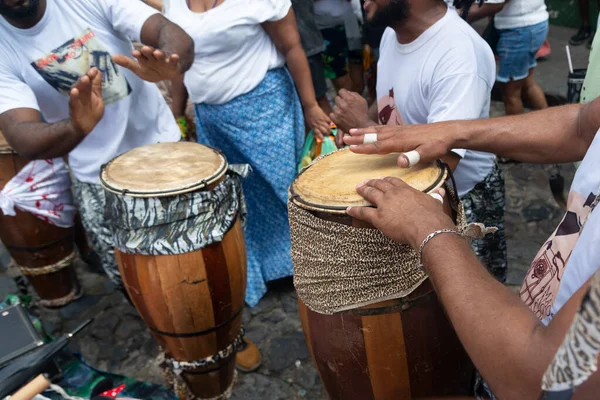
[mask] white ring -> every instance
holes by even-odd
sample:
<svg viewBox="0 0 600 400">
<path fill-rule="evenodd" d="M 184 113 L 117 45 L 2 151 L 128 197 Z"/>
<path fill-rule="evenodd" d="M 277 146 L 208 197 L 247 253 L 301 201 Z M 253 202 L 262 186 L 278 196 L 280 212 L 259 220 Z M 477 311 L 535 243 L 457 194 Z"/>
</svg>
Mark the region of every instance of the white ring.
<svg viewBox="0 0 600 400">
<path fill-rule="evenodd" d="M 444 200 L 442 196 L 438 193 L 431 193 L 430 196 L 439 201 L 443 204 L 444 202 Z"/>
<path fill-rule="evenodd" d="M 409 164 L 409 168 L 413 167 L 414 166 L 420 162 L 420 155 L 418 151 L 414 150 L 402 154 L 408 159 Z"/>
<path fill-rule="evenodd" d="M 365 133 L 363 140 L 363 144 L 367 144 L 377 142 L 377 136 L 379 136 L 375 133 L 367 133 L 366 135 Z"/>
</svg>

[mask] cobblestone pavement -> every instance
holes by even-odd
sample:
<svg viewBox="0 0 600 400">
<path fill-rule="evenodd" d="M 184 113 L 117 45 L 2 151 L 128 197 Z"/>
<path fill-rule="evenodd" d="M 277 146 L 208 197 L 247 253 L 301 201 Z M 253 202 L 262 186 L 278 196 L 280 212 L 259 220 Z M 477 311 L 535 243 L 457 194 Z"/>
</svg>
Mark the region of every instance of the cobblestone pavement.
<svg viewBox="0 0 600 400">
<path fill-rule="evenodd" d="M 150 334 L 134 309 L 107 279 L 90 271 L 84 263 L 77 261 L 77 273 L 86 293 L 84 297 L 59 310 L 41 310 L 43 323 L 48 333 L 57 335 L 69 331 L 90 317 L 96 317 L 95 322 L 78 336 L 71 345 L 71 350 L 81 353 L 90 364 L 97 368 L 155 383 L 164 383 L 155 359 L 159 351 Z M 255 308 L 245 310 L 243 318 L 248 338 L 258 344 L 263 354 L 263 366 L 255 373 L 241 375 L 232 397 L 234 400 L 327 399 L 305 344 L 298 316 L 298 306 L 290 278 L 271 285 L 271 290 Z M 508 285 L 517 291 L 531 261 L 542 244 L 557 225 L 562 214 L 551 195 L 548 182 L 548 167 L 526 164 L 502 164 L 505 175 L 507 200 L 506 229 L 508 241 L 509 267 Z M 545 65 L 540 65 L 539 72 L 543 73 L 540 82 L 560 93 L 566 86 L 566 75 L 562 66 L 562 42 L 553 42 L 553 55 Z M 17 290 L 10 276 L 14 272 L 3 269 L 8 263 L 8 256 L 0 243 L 0 298 Z M 574 171 L 572 164 L 562 168 L 568 190 Z M 574 59 L 582 65 L 588 55 L 582 50 L 575 50 Z M 503 105 L 493 101 L 492 116 L 503 115 Z M 552 28 L 568 38 L 571 34 Z M 188 106 L 188 115 L 193 116 L 192 109 Z"/>
<path fill-rule="evenodd" d="M 79 277 L 86 292 L 83 298 L 59 310 L 42 310 L 42 317 L 46 330 L 52 334 L 67 332 L 88 318 L 96 316 L 95 322 L 77 337 L 71 346 L 73 351 L 80 352 L 91 365 L 97 368 L 157 383 L 162 383 L 162 375 L 154 359 L 159 351 L 154 341 L 135 310 L 113 286 L 102 276 L 90 272 L 85 264 L 78 262 L 77 268 Z M 304 340 L 298 316 L 296 296 L 290 279 L 276 282 L 267 296 L 254 309 L 246 309 L 243 317 L 248 337 L 259 345 L 263 354 L 263 365 L 256 374 L 241 374 L 232 399 L 238 400 L 271 400 L 304 398 L 317 400 L 326 398 L 317 373 L 311 362 Z M 509 255 L 509 284 L 517 289 L 532 258 L 559 221 L 561 213 L 549 191 L 547 167 L 525 164 L 504 164 L 507 192 L 507 220 L 506 225 Z M 0 296 L 16 289 L 5 273 L 0 273 Z M 563 168 L 568 186 L 574 170 L 571 165 Z M 6 255 L 0 255 L 0 260 L 6 260 Z"/>
</svg>

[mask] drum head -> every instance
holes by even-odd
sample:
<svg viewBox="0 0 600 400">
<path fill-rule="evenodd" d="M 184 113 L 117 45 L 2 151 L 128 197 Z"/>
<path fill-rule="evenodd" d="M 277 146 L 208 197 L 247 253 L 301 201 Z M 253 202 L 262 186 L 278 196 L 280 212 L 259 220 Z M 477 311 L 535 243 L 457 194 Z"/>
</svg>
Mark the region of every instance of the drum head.
<svg viewBox="0 0 600 400">
<path fill-rule="evenodd" d="M 148 145 L 132 150 L 117 157 L 103 167 L 100 176 L 102 186 L 107 190 L 114 193 L 135 197 L 160 197 L 181 194 L 203 189 L 216 182 L 225 175 L 228 165 L 226 159 L 220 152 L 212 148 L 195 143 L 187 142 L 175 142 Z"/>
<path fill-rule="evenodd" d="M 10 154 L 15 153 L 14 151 L 8 143 L 3 135 L 1 131 L 0 132 L 0 154 Z"/>
<path fill-rule="evenodd" d="M 291 191 L 292 201 L 302 208 L 317 211 L 324 211 L 334 213 L 344 213 L 348 206 L 366 206 L 371 205 L 356 192 L 356 186 L 368 179 L 375 179 L 389 176 L 401 179 L 415 189 L 425 192 L 429 192 L 441 186 L 447 177 L 447 172 L 439 162 L 435 162 L 404 169 L 397 166 L 398 154 L 378 155 L 363 155 L 354 153 L 347 149 L 343 149 L 327 156 L 303 171 L 292 184 Z"/>
</svg>

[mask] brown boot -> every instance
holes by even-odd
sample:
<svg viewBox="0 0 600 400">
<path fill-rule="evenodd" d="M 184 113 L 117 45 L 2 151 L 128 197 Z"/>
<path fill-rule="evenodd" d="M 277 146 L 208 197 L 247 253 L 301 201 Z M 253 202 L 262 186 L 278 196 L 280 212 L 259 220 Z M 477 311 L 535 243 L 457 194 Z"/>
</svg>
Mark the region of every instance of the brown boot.
<svg viewBox="0 0 600 400">
<path fill-rule="evenodd" d="M 255 371 L 260 367 L 262 360 L 261 354 L 257 346 L 253 343 L 247 339 L 244 339 L 243 345 L 241 349 L 237 352 L 236 357 L 236 365 L 237 369 L 243 372 L 251 372 Z"/>
</svg>

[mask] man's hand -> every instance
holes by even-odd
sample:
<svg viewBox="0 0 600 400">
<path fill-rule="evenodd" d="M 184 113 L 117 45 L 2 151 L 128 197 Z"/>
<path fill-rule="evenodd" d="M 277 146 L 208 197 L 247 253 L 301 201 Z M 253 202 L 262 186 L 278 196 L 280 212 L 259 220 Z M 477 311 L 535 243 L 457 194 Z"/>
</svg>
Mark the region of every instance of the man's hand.
<svg viewBox="0 0 600 400">
<path fill-rule="evenodd" d="M 348 132 L 351 128 L 364 128 L 376 125 L 378 124 L 371 120 L 368 114 L 369 110 L 367 102 L 360 94 L 341 89 L 336 97 L 333 112 L 330 116 L 331 120 L 344 132 Z"/>
<path fill-rule="evenodd" d="M 179 56 L 176 54 L 167 55 L 162 51 L 149 46 L 144 46 L 139 50 L 134 50 L 132 54 L 137 62 L 123 55 L 113 55 L 113 61 L 117 64 L 125 68 L 129 69 L 142 79 L 147 81 L 156 83 L 161 81 L 174 79 L 181 74 L 181 66 L 179 60 Z"/>
<path fill-rule="evenodd" d="M 375 207 L 351 207 L 347 209 L 347 213 L 354 218 L 370 223 L 391 239 L 397 242 L 410 245 L 414 250 L 418 248 L 427 235 L 434 231 L 441 229 L 455 229 L 454 223 L 444 212 L 442 203 L 430 195 L 417 191 L 398 178 L 387 177 L 382 179 L 370 180 L 357 187 L 357 192 Z M 437 193 L 444 197 L 445 192 L 442 188 Z"/>
<path fill-rule="evenodd" d="M 78 80 L 71 90 L 69 100 L 69 110 L 71 122 L 77 132 L 86 135 L 91 132 L 102 118 L 104 113 L 104 102 L 102 96 L 102 79 L 100 71 L 96 68 L 92 68 L 88 73 Z"/>
<path fill-rule="evenodd" d="M 325 135 L 331 135 L 330 120 L 316 102 L 314 106 L 307 108 L 304 112 L 306 125 L 312 129 L 313 129 L 315 136 L 322 140 Z"/>
<path fill-rule="evenodd" d="M 351 129 L 348 135 L 344 135 L 344 142 L 350 146 L 351 151 L 362 154 L 374 154 L 404 153 L 415 150 L 419 153 L 421 162 L 429 162 L 447 155 L 454 148 L 463 148 L 459 145 L 460 139 L 460 130 L 455 122 L 443 122 L 434 124 L 397 126 L 379 126 L 361 129 Z M 398 165 L 402 168 L 409 168 L 409 160 L 405 155 L 401 154 L 398 159 Z M 376 134 L 378 138 L 375 142 L 364 144 L 365 134 Z"/>
</svg>

